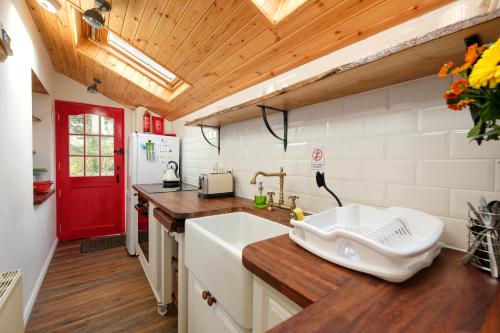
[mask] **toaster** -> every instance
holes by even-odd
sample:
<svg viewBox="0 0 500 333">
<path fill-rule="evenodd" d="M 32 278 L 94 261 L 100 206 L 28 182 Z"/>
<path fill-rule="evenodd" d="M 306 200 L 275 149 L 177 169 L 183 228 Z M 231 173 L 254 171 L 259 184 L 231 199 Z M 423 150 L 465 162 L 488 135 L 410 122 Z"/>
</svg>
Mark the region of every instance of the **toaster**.
<svg viewBox="0 0 500 333">
<path fill-rule="evenodd" d="M 199 175 L 199 187 L 198 196 L 202 198 L 210 198 L 223 197 L 234 196 L 234 188 L 233 175 L 229 171 L 224 173 L 215 173 L 203 174 Z"/>
</svg>

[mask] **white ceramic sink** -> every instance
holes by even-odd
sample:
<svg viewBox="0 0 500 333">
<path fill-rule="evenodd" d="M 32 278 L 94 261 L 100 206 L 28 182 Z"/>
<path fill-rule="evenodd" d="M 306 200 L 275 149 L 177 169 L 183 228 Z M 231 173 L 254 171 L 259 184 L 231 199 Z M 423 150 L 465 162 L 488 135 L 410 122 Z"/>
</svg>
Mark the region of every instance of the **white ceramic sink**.
<svg viewBox="0 0 500 333">
<path fill-rule="evenodd" d="M 217 300 L 218 304 L 222 306 L 241 326 L 248 329 L 252 328 L 252 274 L 242 266 L 242 250 L 247 245 L 258 241 L 289 233 L 290 228 L 254 215 L 242 212 L 238 212 L 191 219 L 186 220 L 185 228 L 186 250 L 186 258 L 185 262 L 190 274 L 194 274 L 197 278 Z"/>
</svg>

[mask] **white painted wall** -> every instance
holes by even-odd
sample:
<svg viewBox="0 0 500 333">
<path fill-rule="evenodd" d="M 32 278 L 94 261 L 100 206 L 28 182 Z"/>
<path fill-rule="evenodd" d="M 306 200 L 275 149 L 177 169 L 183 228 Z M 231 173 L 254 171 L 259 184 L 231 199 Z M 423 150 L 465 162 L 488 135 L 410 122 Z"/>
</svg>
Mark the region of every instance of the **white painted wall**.
<svg viewBox="0 0 500 333">
<path fill-rule="evenodd" d="M 161 117 L 161 116 L 144 107 L 140 106 L 134 110 L 134 116 L 133 131 L 142 132 L 143 132 L 143 116 L 145 111 L 150 111 L 148 112 L 152 115 L 151 116 Z M 172 131 L 172 123 L 164 118 L 164 132 L 167 133 L 171 133 Z"/>
<path fill-rule="evenodd" d="M 53 101 L 50 95 L 34 93 L 32 95 L 32 114 L 41 120 L 40 122 L 33 122 L 33 137 L 32 142 L 35 153 L 33 156 L 33 166 L 39 168 L 47 168 L 49 172 L 43 175 L 40 180 L 55 180 L 55 174 L 55 146 L 54 124 L 53 113 Z"/>
<path fill-rule="evenodd" d="M 486 143 L 479 147 L 466 139 L 466 130 L 472 126 L 468 112 L 453 112 L 445 108 L 441 96 L 448 82 L 431 77 L 293 110 L 289 114 L 289 150 L 284 154 L 281 144 L 267 132 L 261 118 L 225 126 L 221 130 L 221 156 L 203 140 L 199 128 L 184 128 L 185 121 L 200 117 L 263 95 L 338 66 L 357 60 L 399 43 L 422 35 L 456 21 L 469 18 L 479 13 L 476 7 L 479 1 L 461 0 L 392 28 L 216 102 L 173 123 L 174 132 L 182 138 L 182 171 L 184 180 L 196 185 L 198 174 L 212 171 L 215 164 L 234 171 L 237 195 L 252 198 L 257 188 L 249 184 L 252 173 L 258 170 L 277 171 L 282 165 L 287 173 L 285 188 L 288 194 L 299 194 L 298 205 L 310 212 L 317 212 L 335 206 L 334 202 L 325 191 L 317 189 L 309 159 L 312 146 L 323 146 L 326 150 L 326 172 L 328 184 L 346 202 L 366 204 L 381 207 L 397 205 L 415 208 L 441 217 L 447 226 L 443 239 L 451 247 L 466 249 L 466 201 L 477 202 L 480 194 L 491 200 L 500 200 L 500 143 Z M 277 179 L 263 179 L 266 191 L 278 191 Z M 279 116 L 272 116 L 272 122 L 278 133 L 282 133 Z M 209 136 L 215 140 L 215 132 Z"/>
<path fill-rule="evenodd" d="M 31 68 L 37 73 L 47 89 L 52 89 L 52 79 L 53 69 L 47 53 L 33 24 L 28 9 L 23 1 L 10 1 L 2 0 L 0 4 L 0 21 L 11 36 L 14 55 L 0 65 L 0 101 L 1 105 L 0 120 L 2 127 L 0 134 L 0 155 L 2 159 L 0 170 L 0 271 L 21 267 L 23 275 L 23 297 L 26 320 L 28 316 L 42 278 L 45 265 L 51 256 L 51 251 L 56 243 L 54 217 L 55 197 L 38 210 L 33 208 L 32 169 L 33 164 L 32 149 L 32 117 Z"/>
<path fill-rule="evenodd" d="M 23 298 L 25 323 L 27 321 L 57 242 L 56 237 L 56 199 L 54 195 L 42 205 L 33 208 L 32 169 L 34 161 L 32 154 L 34 139 L 35 149 L 41 153 L 36 158 L 36 166 L 44 166 L 51 170 L 50 177 L 55 180 L 55 154 L 53 124 L 50 112 L 54 99 L 125 108 L 125 136 L 132 132 L 133 120 L 132 111 L 99 94 L 91 95 L 86 92 L 86 87 L 54 71 L 50 58 L 24 0 L 0 0 L 0 22 L 11 36 L 14 55 L 0 65 L 0 123 L 2 127 L 0 134 L 0 154 L 2 158 L 0 166 L 0 272 L 21 267 L 23 275 Z M 31 94 L 31 69 L 33 69 L 51 96 Z M 32 134 L 32 111 L 43 121 L 35 125 L 35 138 Z"/>
</svg>

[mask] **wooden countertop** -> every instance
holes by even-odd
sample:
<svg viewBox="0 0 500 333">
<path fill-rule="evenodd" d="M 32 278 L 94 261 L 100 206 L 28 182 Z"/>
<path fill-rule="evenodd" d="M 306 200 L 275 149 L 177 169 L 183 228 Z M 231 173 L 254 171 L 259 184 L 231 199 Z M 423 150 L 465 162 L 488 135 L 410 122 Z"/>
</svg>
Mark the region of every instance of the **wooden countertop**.
<svg viewBox="0 0 500 333">
<path fill-rule="evenodd" d="M 243 264 L 248 270 L 304 308 L 301 312 L 272 329 L 270 333 L 351 332 L 462 332 L 500 333 L 500 281 L 491 278 L 488 274 L 468 265 L 462 265 L 460 260 L 463 253 L 445 248 L 430 266 L 403 283 L 392 283 L 330 263 L 310 253 L 291 241 L 288 234 L 248 245 L 243 251 Z M 147 194 L 138 186 L 133 186 L 137 191 L 168 215 L 164 226 L 171 226 L 174 218 L 179 233 L 183 231 L 184 220 L 188 218 L 242 211 L 261 216 L 282 224 L 289 225 L 288 211 L 280 209 L 270 212 L 253 208 L 253 200 L 237 197 L 210 199 L 199 199 L 196 191 Z M 165 216 L 157 211 L 154 216 Z"/>
<path fill-rule="evenodd" d="M 271 212 L 264 209 L 258 209 L 254 208 L 252 200 L 240 197 L 213 198 L 207 199 L 198 198 L 198 191 L 186 191 L 148 194 L 138 185 L 133 185 L 133 188 L 149 201 L 155 205 L 172 218 L 176 220 L 179 231 L 184 228 L 184 219 L 221 214 L 235 212 L 246 212 L 269 219 L 275 222 L 289 226 L 290 216 L 288 210 L 280 209 L 275 209 Z"/>
<path fill-rule="evenodd" d="M 491 278 L 488 274 L 468 265 L 460 264 L 463 253 L 445 248 L 429 268 L 424 269 L 408 280 L 402 283 L 392 283 L 330 263 L 306 251 L 289 239 L 288 234 L 249 245 L 243 251 L 243 265 L 254 274 L 305 309 L 293 317 L 269 331 L 273 333 L 312 332 L 437 332 L 500 332 L 500 281 Z"/>
</svg>

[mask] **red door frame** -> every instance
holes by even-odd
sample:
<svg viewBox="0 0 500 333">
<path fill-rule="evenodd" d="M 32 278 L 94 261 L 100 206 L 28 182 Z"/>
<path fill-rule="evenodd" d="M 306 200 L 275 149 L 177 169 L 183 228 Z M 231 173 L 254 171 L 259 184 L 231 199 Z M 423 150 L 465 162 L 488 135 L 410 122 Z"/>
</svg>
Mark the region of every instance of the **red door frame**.
<svg viewBox="0 0 500 333">
<path fill-rule="evenodd" d="M 61 141 L 63 138 L 61 133 L 62 129 L 60 108 L 64 105 L 81 106 L 87 108 L 97 108 L 106 112 L 114 112 L 117 120 L 118 118 L 118 131 L 119 135 L 117 141 L 115 138 L 115 150 L 125 151 L 125 142 L 124 109 L 112 107 L 57 100 L 55 102 L 55 129 L 56 151 L 56 182 L 57 188 L 56 205 L 56 227 L 57 225 L 56 233 L 59 240 L 67 240 L 72 239 L 92 237 L 94 235 L 81 235 L 81 237 L 74 237 L 70 238 L 64 237 L 62 229 L 62 183 L 63 179 L 62 172 L 61 163 L 63 158 Z M 118 154 L 115 153 L 115 157 L 120 159 L 121 170 L 119 170 L 119 175 L 120 179 L 119 183 L 120 207 L 120 222 L 119 233 L 124 233 L 125 229 L 125 193 L 126 167 L 124 157 L 124 153 Z M 115 175 L 110 177 L 116 178 L 116 166 L 115 169 Z"/>
</svg>

